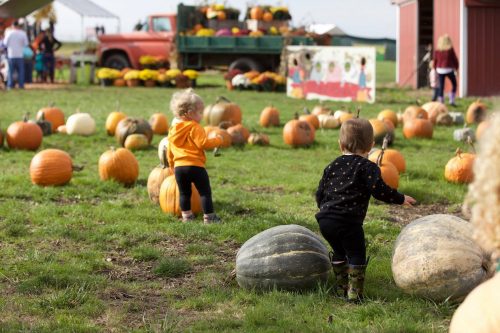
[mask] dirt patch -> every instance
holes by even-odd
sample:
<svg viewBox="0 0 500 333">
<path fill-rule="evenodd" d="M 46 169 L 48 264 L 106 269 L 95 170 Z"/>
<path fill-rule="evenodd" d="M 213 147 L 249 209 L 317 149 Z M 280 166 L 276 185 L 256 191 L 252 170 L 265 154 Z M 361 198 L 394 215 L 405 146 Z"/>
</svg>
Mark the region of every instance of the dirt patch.
<svg viewBox="0 0 500 333">
<path fill-rule="evenodd" d="M 71 85 L 68 83 L 31 83 L 29 84 L 25 84 L 25 89 L 30 90 L 53 90 L 65 88 L 69 88 Z"/>
<path fill-rule="evenodd" d="M 265 186 L 249 186 L 242 188 L 246 191 L 259 194 L 278 194 L 282 195 L 286 193 L 285 192 L 284 187 L 280 186 L 273 187 Z"/>
<path fill-rule="evenodd" d="M 437 204 L 423 205 L 419 204 L 412 207 L 403 206 L 399 205 L 393 205 L 389 206 L 388 211 L 389 215 L 386 219 L 390 221 L 404 226 L 415 220 L 424 216 L 435 214 L 445 214 L 454 215 L 464 219 L 468 220 L 463 214 L 461 209 L 461 205 L 457 204 Z"/>
</svg>

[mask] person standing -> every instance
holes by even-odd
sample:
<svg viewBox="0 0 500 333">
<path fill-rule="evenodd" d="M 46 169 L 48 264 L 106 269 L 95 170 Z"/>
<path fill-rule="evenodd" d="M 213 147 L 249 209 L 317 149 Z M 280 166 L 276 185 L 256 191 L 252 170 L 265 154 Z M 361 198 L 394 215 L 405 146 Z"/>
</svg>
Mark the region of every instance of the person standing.
<svg viewBox="0 0 500 333">
<path fill-rule="evenodd" d="M 449 94 L 449 104 L 456 107 L 455 100 L 457 85 L 455 71 L 458 70 L 459 63 L 453 48 L 451 39 L 447 33 L 438 38 L 437 48 L 434 53 L 434 67 L 438 75 L 439 83 L 439 90 L 438 101 L 444 104 L 444 88 L 445 78 L 448 77 L 452 84 L 452 90 Z"/>
<path fill-rule="evenodd" d="M 48 74 L 51 83 L 54 83 L 55 63 L 55 53 L 62 45 L 53 35 L 52 29 L 47 29 L 44 37 L 41 41 L 41 44 L 43 44 L 44 56 L 44 66 Z"/>
<path fill-rule="evenodd" d="M 8 65 L 9 66 L 7 84 L 7 89 L 12 89 L 14 86 L 14 71 L 17 75 L 18 84 L 20 89 L 24 89 L 25 70 L 24 57 L 23 51 L 25 47 L 29 45 L 27 34 L 22 30 L 20 25 L 18 21 L 13 22 L 13 28 L 7 34 L 4 40 L 4 44 L 7 49 Z"/>
</svg>

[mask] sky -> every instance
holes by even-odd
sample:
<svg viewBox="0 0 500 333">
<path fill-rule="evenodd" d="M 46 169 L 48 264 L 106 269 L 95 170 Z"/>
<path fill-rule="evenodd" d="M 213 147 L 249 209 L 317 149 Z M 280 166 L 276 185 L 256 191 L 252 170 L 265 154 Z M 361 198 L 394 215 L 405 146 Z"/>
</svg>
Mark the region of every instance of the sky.
<svg viewBox="0 0 500 333">
<path fill-rule="evenodd" d="M 267 1 L 243 0 L 216 1 L 238 9 L 242 12 L 240 19 L 246 11 L 247 5 L 261 4 L 266 5 L 287 5 L 293 18 L 292 23 L 295 26 L 313 23 L 334 23 L 348 34 L 356 36 L 377 38 L 381 37 L 396 38 L 396 6 L 390 4 L 390 0 L 287 0 L 281 1 L 271 0 Z M 89 30 L 96 25 L 104 25 L 108 33 L 116 32 L 119 24 L 121 32 L 130 32 L 139 19 L 145 18 L 148 14 L 157 13 L 175 13 L 179 1 L 159 0 L 92 0 L 97 4 L 120 17 L 120 24 L 114 19 L 104 19 L 84 18 L 84 24 L 85 30 Z M 63 5 L 56 2 L 55 6 L 58 16 L 58 25 L 56 29 L 56 37 L 63 41 L 76 41 L 82 38 L 82 26 L 80 16 Z M 203 2 L 184 0 L 183 3 L 187 5 L 197 5 Z M 207 1 L 213 4 L 215 1 Z"/>
</svg>

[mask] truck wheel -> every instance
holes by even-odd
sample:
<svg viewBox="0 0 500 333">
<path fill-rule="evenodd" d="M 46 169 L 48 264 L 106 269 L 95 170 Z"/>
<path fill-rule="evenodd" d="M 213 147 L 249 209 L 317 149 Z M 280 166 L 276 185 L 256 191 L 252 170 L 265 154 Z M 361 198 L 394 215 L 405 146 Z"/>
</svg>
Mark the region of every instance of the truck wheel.
<svg viewBox="0 0 500 333">
<path fill-rule="evenodd" d="M 107 57 L 106 58 L 104 62 L 104 67 L 119 69 L 120 70 L 127 67 L 130 67 L 130 64 L 126 56 L 123 55 L 118 53 L 114 53 Z"/>
<path fill-rule="evenodd" d="M 238 69 L 242 71 L 242 72 L 255 71 L 261 72 L 262 71 L 262 67 L 260 63 L 259 63 L 253 59 L 249 58 L 239 58 L 231 63 L 229 67 L 229 71 L 233 70 L 234 69 Z"/>
</svg>

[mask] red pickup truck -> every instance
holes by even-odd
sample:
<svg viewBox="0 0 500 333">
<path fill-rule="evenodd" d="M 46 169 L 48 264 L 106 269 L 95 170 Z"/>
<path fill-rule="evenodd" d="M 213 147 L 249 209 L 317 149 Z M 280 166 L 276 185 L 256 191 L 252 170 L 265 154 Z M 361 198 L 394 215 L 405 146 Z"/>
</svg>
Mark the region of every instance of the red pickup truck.
<svg viewBox="0 0 500 333">
<path fill-rule="evenodd" d="M 158 14 L 149 16 L 139 31 L 121 34 L 107 34 L 99 36 L 99 42 L 97 52 L 100 65 L 107 67 L 122 69 L 126 67 L 139 68 L 139 58 L 144 55 L 159 56 L 167 59 L 172 51 L 175 42 L 176 32 L 176 14 Z"/>
</svg>

